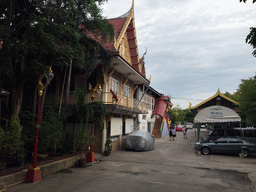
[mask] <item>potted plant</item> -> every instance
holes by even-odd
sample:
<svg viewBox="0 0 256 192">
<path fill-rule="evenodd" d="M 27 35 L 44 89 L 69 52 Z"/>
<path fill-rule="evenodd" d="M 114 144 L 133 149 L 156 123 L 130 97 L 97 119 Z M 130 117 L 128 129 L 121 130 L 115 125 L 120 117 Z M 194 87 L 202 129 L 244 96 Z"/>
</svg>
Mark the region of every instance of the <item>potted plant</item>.
<svg viewBox="0 0 256 192">
<path fill-rule="evenodd" d="M 110 155 L 110 154 L 112 150 L 112 141 L 109 139 L 107 139 L 105 144 L 105 148 L 104 155 L 106 156 Z"/>
</svg>

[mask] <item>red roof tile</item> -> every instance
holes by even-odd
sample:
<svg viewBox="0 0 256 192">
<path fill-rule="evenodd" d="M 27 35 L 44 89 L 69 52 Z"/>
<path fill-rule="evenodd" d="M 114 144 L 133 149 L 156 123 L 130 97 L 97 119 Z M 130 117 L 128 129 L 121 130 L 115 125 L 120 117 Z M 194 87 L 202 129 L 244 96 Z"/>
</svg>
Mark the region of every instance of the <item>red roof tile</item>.
<svg viewBox="0 0 256 192">
<path fill-rule="evenodd" d="M 111 24 L 112 24 L 115 30 L 116 39 L 118 38 L 123 28 L 126 21 L 126 18 L 116 18 L 118 19 L 112 19 L 107 21 Z M 110 49 L 114 48 L 114 42 L 109 43 L 103 44 L 103 47 L 106 49 Z"/>
</svg>

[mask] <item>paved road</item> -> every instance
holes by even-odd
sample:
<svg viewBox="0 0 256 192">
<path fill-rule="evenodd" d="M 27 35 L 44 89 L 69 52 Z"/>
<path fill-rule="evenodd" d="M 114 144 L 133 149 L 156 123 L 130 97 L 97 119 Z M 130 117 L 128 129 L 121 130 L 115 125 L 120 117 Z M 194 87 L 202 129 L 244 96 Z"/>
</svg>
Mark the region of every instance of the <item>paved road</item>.
<svg viewBox="0 0 256 192">
<path fill-rule="evenodd" d="M 255 191 L 254 186 L 256 179 L 254 169 L 256 162 L 256 157 L 251 157 L 242 159 L 237 156 L 213 155 L 206 156 L 202 155 L 197 155 L 193 149 L 195 141 L 195 132 L 192 130 L 188 130 L 188 139 L 182 139 L 182 133 L 179 132 L 175 141 L 170 141 L 168 136 L 160 139 L 156 139 L 156 149 L 152 151 L 148 152 L 117 151 L 106 157 L 104 156 L 100 157 L 100 162 L 91 166 L 84 168 L 71 168 L 60 171 L 60 172 L 43 178 L 40 182 L 32 184 L 21 184 L 9 187 L 5 191 L 16 192 L 27 192 L 34 191 L 41 192 L 52 191 L 56 192 L 59 191 L 63 192 L 70 191 L 78 192 L 89 191 L 120 191 L 125 192 L 136 191 L 169 191 L 178 192 L 187 191 L 191 192 L 196 191 L 222 191 L 226 192 Z"/>
</svg>

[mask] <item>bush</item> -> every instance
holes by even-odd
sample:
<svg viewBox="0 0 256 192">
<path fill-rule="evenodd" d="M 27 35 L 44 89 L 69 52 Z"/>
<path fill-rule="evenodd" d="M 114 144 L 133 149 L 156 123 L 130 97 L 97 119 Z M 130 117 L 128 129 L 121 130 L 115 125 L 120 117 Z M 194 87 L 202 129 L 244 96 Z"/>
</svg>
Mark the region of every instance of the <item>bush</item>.
<svg viewBox="0 0 256 192">
<path fill-rule="evenodd" d="M 57 149 L 62 147 L 62 143 L 61 142 L 63 138 L 64 134 L 64 130 L 63 129 L 64 127 L 62 118 L 58 116 L 58 110 L 54 109 L 53 105 L 48 107 L 49 108 L 45 108 L 44 113 L 42 117 L 41 123 L 41 127 L 39 129 L 39 137 L 38 152 L 41 153 L 46 153 L 51 152 L 55 154 Z"/>
<path fill-rule="evenodd" d="M 96 137 L 95 137 L 90 134 L 85 130 L 82 130 L 79 135 L 75 140 L 74 143 L 76 152 L 77 151 L 81 151 L 85 153 L 88 148 L 90 145 L 95 143 L 96 141 Z"/>
<path fill-rule="evenodd" d="M 2 147 L 2 153 L 5 159 L 6 156 L 10 156 L 15 159 L 20 160 L 24 159 L 26 155 L 26 153 L 24 147 L 24 143 L 22 139 L 21 133 L 22 131 L 22 127 L 20 123 L 19 117 L 13 115 L 11 119 L 10 126 L 8 127 L 7 128 L 5 132 L 4 137 L 3 143 L 1 149 Z"/>
</svg>

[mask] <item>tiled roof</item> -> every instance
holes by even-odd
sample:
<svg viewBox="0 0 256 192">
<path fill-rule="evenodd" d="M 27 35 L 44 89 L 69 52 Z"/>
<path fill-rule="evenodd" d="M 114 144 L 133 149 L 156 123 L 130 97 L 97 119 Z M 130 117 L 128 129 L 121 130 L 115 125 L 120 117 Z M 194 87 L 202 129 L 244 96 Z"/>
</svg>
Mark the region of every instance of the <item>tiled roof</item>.
<svg viewBox="0 0 256 192">
<path fill-rule="evenodd" d="M 109 20 L 107 21 L 111 24 L 112 24 L 115 30 L 116 40 L 119 37 L 120 33 L 122 30 L 126 21 L 126 18 L 118 18 Z M 114 47 L 114 42 L 109 43 L 103 44 L 103 47 L 106 49 L 113 49 Z"/>
</svg>

